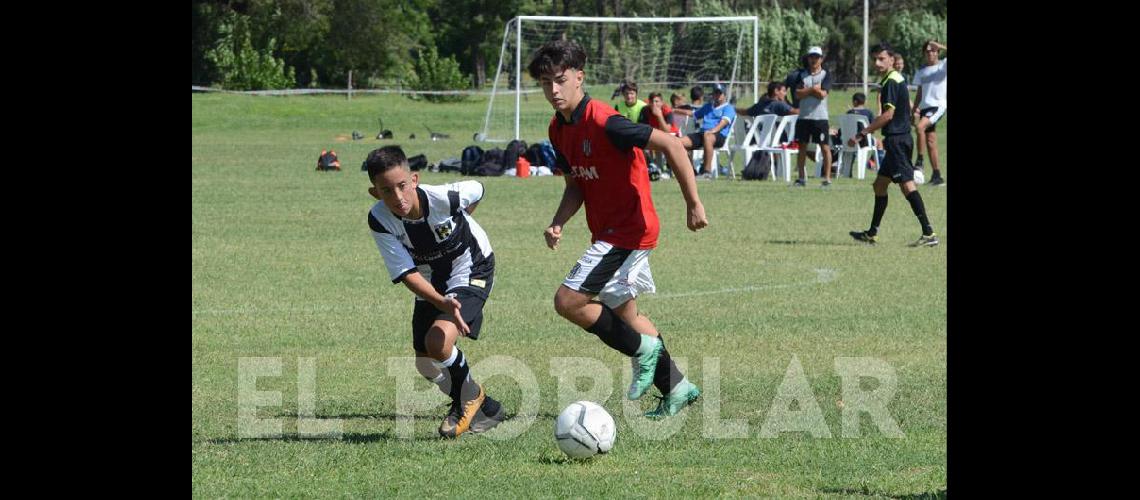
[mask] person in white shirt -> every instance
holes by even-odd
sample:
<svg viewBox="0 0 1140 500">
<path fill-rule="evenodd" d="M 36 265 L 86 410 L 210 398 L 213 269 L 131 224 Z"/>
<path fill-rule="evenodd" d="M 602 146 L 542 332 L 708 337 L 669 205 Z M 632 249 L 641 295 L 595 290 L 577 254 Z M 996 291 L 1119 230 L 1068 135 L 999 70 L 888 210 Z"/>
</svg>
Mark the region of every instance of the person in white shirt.
<svg viewBox="0 0 1140 500">
<path fill-rule="evenodd" d="M 915 168 L 921 170 L 923 166 L 923 155 L 924 149 L 928 150 L 933 170 L 933 176 L 930 185 L 943 185 L 945 181 L 941 174 L 937 147 L 936 124 L 944 116 L 947 106 L 946 86 L 947 82 L 947 58 L 938 59 L 939 51 L 946 50 L 946 46 L 930 39 L 924 47 L 925 66 L 916 72 L 913 83 L 919 87 L 915 100 L 918 104 L 914 109 L 914 120 L 918 153 Z"/>
</svg>

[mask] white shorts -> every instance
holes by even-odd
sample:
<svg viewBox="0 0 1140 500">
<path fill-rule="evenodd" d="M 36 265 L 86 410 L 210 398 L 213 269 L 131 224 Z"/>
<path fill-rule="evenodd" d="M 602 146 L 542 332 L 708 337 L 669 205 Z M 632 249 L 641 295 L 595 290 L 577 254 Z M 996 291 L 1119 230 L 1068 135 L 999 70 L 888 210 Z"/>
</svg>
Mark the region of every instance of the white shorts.
<svg viewBox="0 0 1140 500">
<path fill-rule="evenodd" d="M 651 250 L 633 250 L 618 248 L 604 241 L 596 241 L 576 263 L 562 283 L 569 288 L 584 293 L 597 296 L 598 300 L 611 308 L 616 308 L 644 293 L 655 293 L 656 289 L 652 276 L 648 259 Z"/>
<path fill-rule="evenodd" d="M 929 107 L 920 109 L 920 116 L 929 118 L 931 127 L 937 124 L 940 119 L 944 114 L 946 110 L 946 106 L 940 106 L 938 107 Z"/>
</svg>

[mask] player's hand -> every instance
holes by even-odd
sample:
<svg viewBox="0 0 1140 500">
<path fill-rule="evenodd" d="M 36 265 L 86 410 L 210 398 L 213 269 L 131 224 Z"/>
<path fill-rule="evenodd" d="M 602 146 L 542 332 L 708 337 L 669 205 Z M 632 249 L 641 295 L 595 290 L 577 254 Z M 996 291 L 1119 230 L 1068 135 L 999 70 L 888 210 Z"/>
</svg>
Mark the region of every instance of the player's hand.
<svg viewBox="0 0 1140 500">
<path fill-rule="evenodd" d="M 688 228 L 692 231 L 697 231 L 707 226 L 708 222 L 706 214 L 702 203 L 698 202 L 688 208 L 687 223 Z"/>
<path fill-rule="evenodd" d="M 553 250 L 557 250 L 561 237 L 562 229 L 562 225 L 550 225 L 544 232 L 544 236 L 548 247 Z"/>
<path fill-rule="evenodd" d="M 855 134 L 857 135 L 850 137 L 847 142 L 847 146 L 852 147 L 856 145 L 857 141 L 857 139 L 861 139 L 862 138 L 859 134 Z"/>
<path fill-rule="evenodd" d="M 441 310 L 455 318 L 455 322 L 459 328 L 459 332 L 461 335 L 466 337 L 470 332 L 470 328 L 465 322 L 460 314 L 461 304 L 455 297 L 449 296 L 445 296 L 441 304 L 442 305 Z"/>
</svg>

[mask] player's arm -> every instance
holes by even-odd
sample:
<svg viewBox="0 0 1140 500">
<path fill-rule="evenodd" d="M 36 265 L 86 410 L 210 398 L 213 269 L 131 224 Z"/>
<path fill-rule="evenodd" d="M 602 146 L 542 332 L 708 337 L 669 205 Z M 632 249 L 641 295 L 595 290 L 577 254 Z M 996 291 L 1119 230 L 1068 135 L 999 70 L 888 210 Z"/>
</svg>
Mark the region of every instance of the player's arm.
<svg viewBox="0 0 1140 500">
<path fill-rule="evenodd" d="M 670 165 L 674 166 L 673 173 L 679 185 L 687 207 L 687 227 L 693 231 L 706 227 L 708 223 L 704 208 L 699 198 L 693 165 L 679 138 L 654 129 L 647 140 L 646 148 L 664 153 Z"/>
<path fill-rule="evenodd" d="M 815 95 L 821 99 L 824 99 L 828 97 L 830 90 L 832 86 L 832 80 L 831 73 L 827 72 L 824 76 L 820 84 L 819 83 L 816 87 Z"/>
<path fill-rule="evenodd" d="M 800 100 L 814 95 L 815 89 L 814 87 L 806 87 L 802 88 L 797 88 L 794 92 L 797 99 Z"/>
<path fill-rule="evenodd" d="M 562 228 L 576 213 L 584 202 L 584 197 L 572 175 L 568 162 L 562 154 L 555 147 L 556 163 L 557 167 L 562 171 L 565 184 L 562 198 L 550 225 L 544 230 L 544 237 L 549 248 L 556 251 L 562 234 Z"/>
<path fill-rule="evenodd" d="M 848 140 L 848 146 L 853 146 L 868 135 L 881 128 L 892 120 L 895 110 L 895 105 L 888 103 L 884 105 L 884 111 L 877 117 L 868 126 Z"/>
<path fill-rule="evenodd" d="M 729 118 L 722 118 L 714 128 L 707 131 L 715 134 L 718 133 L 726 127 L 731 122 Z"/>
</svg>

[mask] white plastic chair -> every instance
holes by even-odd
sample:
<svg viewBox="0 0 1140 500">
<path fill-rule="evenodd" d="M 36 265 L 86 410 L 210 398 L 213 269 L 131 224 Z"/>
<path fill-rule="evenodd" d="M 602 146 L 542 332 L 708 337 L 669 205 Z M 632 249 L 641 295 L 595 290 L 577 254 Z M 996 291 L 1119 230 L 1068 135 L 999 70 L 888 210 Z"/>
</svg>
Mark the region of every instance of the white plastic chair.
<svg viewBox="0 0 1140 500">
<path fill-rule="evenodd" d="M 776 122 L 779 116 L 772 114 L 753 116 L 751 120 L 744 120 L 747 127 L 747 131 L 744 135 L 740 144 L 734 147 L 743 152 L 743 159 L 746 167 L 754 153 L 771 148 L 773 131 L 776 129 Z"/>
<path fill-rule="evenodd" d="M 787 115 L 780 118 L 778 124 L 770 137 L 771 143 L 761 149 L 771 153 L 773 163 L 771 178 L 775 178 L 781 171 L 785 181 L 791 183 L 791 177 L 792 155 L 799 154 L 799 150 L 795 149 L 789 149 L 781 147 L 780 137 L 786 129 L 786 137 L 793 140 L 795 136 L 795 126 L 798 116 L 796 115 Z"/>
<path fill-rule="evenodd" d="M 734 166 L 735 150 L 733 147 L 733 141 L 735 134 L 735 127 L 738 116 L 734 116 L 727 127 L 729 128 L 729 133 L 721 147 L 714 150 L 714 153 L 717 157 L 712 169 L 712 177 L 715 179 L 719 177 L 719 156 L 722 152 L 728 155 L 729 161 L 730 178 L 734 179 L 736 178 Z M 692 161 L 695 169 L 699 170 L 703 160 L 703 147 L 692 150 Z"/>
<path fill-rule="evenodd" d="M 840 176 L 843 173 L 844 159 L 851 158 L 855 161 L 854 168 L 848 168 L 848 175 L 857 177 L 859 179 L 864 179 L 866 175 L 866 166 L 869 155 L 877 154 L 874 136 L 867 136 L 868 146 L 862 147 L 858 145 L 851 147 L 847 146 L 847 141 L 857 133 L 860 122 L 865 129 L 870 123 L 864 115 L 848 114 L 840 115 L 840 136 L 842 143 L 842 148 L 837 161 Z"/>
</svg>

